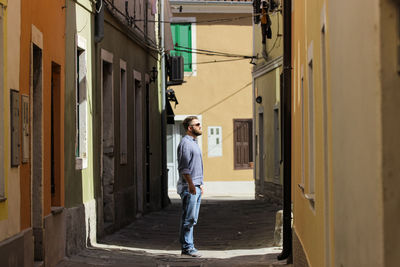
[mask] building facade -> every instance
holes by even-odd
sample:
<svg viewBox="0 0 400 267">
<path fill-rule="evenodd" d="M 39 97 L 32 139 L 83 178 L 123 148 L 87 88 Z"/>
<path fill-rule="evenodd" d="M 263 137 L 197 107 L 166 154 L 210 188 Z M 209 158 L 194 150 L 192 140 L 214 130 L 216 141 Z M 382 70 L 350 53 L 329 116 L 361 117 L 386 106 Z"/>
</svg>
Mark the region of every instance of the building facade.
<svg viewBox="0 0 400 267">
<path fill-rule="evenodd" d="M 268 1 L 268 8 L 265 8 L 265 15 L 255 15 L 253 28 L 254 40 L 254 49 L 253 54 L 256 58 L 252 73 L 253 81 L 253 99 L 254 141 L 254 148 L 255 166 L 254 173 L 256 189 L 256 198 L 263 199 L 279 205 L 282 204 L 282 167 L 283 169 L 281 138 L 282 129 L 281 122 L 281 78 L 283 59 L 283 28 L 281 8 L 280 4 L 272 5 L 273 1 Z M 256 6 L 255 13 L 259 13 L 262 7 L 261 1 L 254 1 Z M 266 31 L 263 31 L 263 27 L 270 28 L 271 35 L 267 36 Z M 269 25 L 266 24 L 270 21 Z"/>
<path fill-rule="evenodd" d="M 131 2 L 126 6 L 124 1 L 102 1 L 95 4 L 91 1 L 69 1 L 67 5 L 67 50 L 68 66 L 66 86 L 66 114 L 70 115 L 65 119 L 66 150 L 66 202 L 68 206 L 67 235 L 67 254 L 74 254 L 87 245 L 95 243 L 97 238 L 121 228 L 145 213 L 162 208 L 162 200 L 166 193 L 162 173 L 160 94 L 156 83 L 157 73 L 152 72 L 153 68 L 157 69 L 158 49 L 156 45 L 155 22 L 157 9 L 156 2 L 141 1 Z"/>
<path fill-rule="evenodd" d="M 176 182 L 178 178 L 176 153 L 176 149 L 184 132 L 181 124 L 184 118 L 189 115 L 197 115 L 202 125 L 203 134 L 198 140 L 203 153 L 205 190 L 206 195 L 254 194 L 252 139 L 251 75 L 250 77 L 252 46 L 252 13 L 251 2 L 195 1 L 175 1 L 170 1 L 173 15 L 171 27 L 175 48 L 171 55 L 180 55 L 184 57 L 185 84 L 173 88 L 177 97 L 179 104 L 173 107 L 175 115 L 175 125 L 168 125 L 167 142 L 169 186 L 171 194 L 176 194 Z"/>
<path fill-rule="evenodd" d="M 20 73 L 22 129 L 22 157 L 20 169 L 21 185 L 21 191 L 25 197 L 21 203 L 21 220 L 24 228 L 32 228 L 34 240 L 34 261 L 42 261 L 47 265 L 53 265 L 65 255 L 65 243 L 57 240 L 56 236 L 64 237 L 65 233 L 65 215 L 63 211 L 64 201 L 64 159 L 62 151 L 64 150 L 63 129 L 64 114 L 63 109 L 64 98 L 65 48 L 65 13 L 63 1 L 57 2 L 44 0 L 42 1 L 21 1 L 21 58 Z M 48 18 L 55 23 L 47 23 Z"/>
<path fill-rule="evenodd" d="M 64 151 L 65 163 L 65 190 L 66 224 L 66 254 L 71 255 L 75 254 L 87 245 L 96 242 L 97 224 L 97 208 L 101 200 L 101 195 L 96 188 L 99 183 L 99 165 L 96 161 L 94 145 L 94 139 L 97 135 L 94 131 L 95 113 L 90 111 L 95 109 L 94 95 L 96 91 L 95 82 L 95 26 L 96 6 L 90 0 L 82 0 L 76 1 L 66 0 L 66 27 L 65 31 L 66 37 L 65 44 L 66 48 L 65 109 L 65 119 L 64 123 L 65 145 Z"/>
<path fill-rule="evenodd" d="M 395 191 L 399 186 L 398 134 L 400 130 L 396 122 L 400 110 L 397 104 L 400 96 L 398 90 L 400 81 L 398 56 L 399 32 L 399 2 L 390 0 L 370 1 L 322 1 L 294 1 L 292 12 L 293 24 L 292 63 L 293 69 L 292 112 L 293 146 L 292 182 L 294 220 L 293 225 L 293 244 L 294 266 L 397 266 L 399 261 L 399 230 L 397 226 L 400 219 L 398 212 L 399 195 Z M 366 12 L 359 12 L 363 6 L 370 6 Z"/>
<path fill-rule="evenodd" d="M 22 91 L 20 84 L 20 56 L 21 16 L 21 1 L 13 1 L 1 0 L 0 5 L 0 104 L 0 170 L 1 174 L 0 179 L 0 262 L 13 264 L 15 266 L 29 266 L 29 263 L 33 263 L 33 254 L 32 229 L 30 220 L 26 223 L 24 203 L 25 199 L 30 202 L 30 193 L 23 190 L 23 181 L 20 177 L 19 147 L 18 146 L 19 140 L 17 132 L 11 131 L 11 128 L 19 124 L 18 112 L 19 110 L 19 96 Z M 30 210 L 28 210 L 27 218 L 30 218 Z M 10 101 L 12 95 L 14 101 Z M 11 113 L 11 106 L 14 108 Z M 13 113 L 13 119 L 10 118 Z"/>
<path fill-rule="evenodd" d="M 96 105 L 94 109 L 97 116 L 95 125 L 97 134 L 95 140 L 96 153 L 100 171 L 101 183 L 97 188 L 102 196 L 102 202 L 100 206 L 98 223 L 104 231 L 118 229 L 132 221 L 136 217 L 152 210 L 156 210 L 162 208 L 162 200 L 167 191 L 163 186 L 161 138 L 161 126 L 160 97 L 153 68 L 157 69 L 158 50 L 156 45 L 154 20 L 157 8 L 147 1 L 129 2 L 126 10 L 125 1 L 117 1 L 113 4 L 105 2 L 104 19 L 104 39 L 96 45 L 96 86 L 97 90 L 94 99 Z"/>
</svg>

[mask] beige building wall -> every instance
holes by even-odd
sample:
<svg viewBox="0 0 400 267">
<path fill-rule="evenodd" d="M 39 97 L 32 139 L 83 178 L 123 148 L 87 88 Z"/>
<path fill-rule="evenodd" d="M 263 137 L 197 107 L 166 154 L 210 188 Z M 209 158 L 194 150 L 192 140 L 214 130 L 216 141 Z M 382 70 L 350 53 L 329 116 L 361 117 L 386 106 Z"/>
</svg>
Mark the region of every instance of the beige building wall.
<svg viewBox="0 0 400 267">
<path fill-rule="evenodd" d="M 382 110 L 382 142 L 383 150 L 382 154 L 383 200 L 384 208 L 383 212 L 384 242 L 384 260 L 385 266 L 397 266 L 400 261 L 400 232 L 399 228 L 400 222 L 400 195 L 398 191 L 400 187 L 400 156 L 399 152 L 400 144 L 400 129 L 398 121 L 400 110 L 400 74 L 400 52 L 399 48 L 400 44 L 400 1 L 384 0 L 380 2 L 381 6 L 380 13 L 380 36 L 382 39 L 380 43 L 381 67 L 381 76 L 382 96 L 381 100 Z"/>
<path fill-rule="evenodd" d="M 400 194 L 398 194 L 400 169 L 399 140 L 400 128 L 398 124 L 400 93 L 399 61 L 400 17 L 398 1 L 386 0 L 346 1 L 334 1 L 294 2 L 293 23 L 294 27 L 293 50 L 293 168 L 294 220 L 294 266 L 398 266 L 399 259 L 400 218 L 399 213 Z M 309 153 L 310 140 L 308 136 L 310 127 L 309 110 L 309 64 L 311 42 L 313 57 L 315 148 L 315 195 L 310 195 L 308 191 L 310 182 Z M 324 22 L 326 47 L 322 45 L 321 26 Z M 315 209 L 310 204 L 310 197 L 314 197 Z M 305 107 L 305 116 L 302 120 L 302 107 Z M 323 58 L 323 46 L 326 50 L 326 59 Z M 302 135 L 306 136 L 303 150 Z M 369 6 L 367 12 L 362 8 Z M 324 68 L 327 74 L 324 79 Z M 304 86 L 302 91 L 302 78 Z"/>
<path fill-rule="evenodd" d="M 234 158 L 233 119 L 252 119 L 252 84 L 250 59 L 206 64 L 201 63 L 216 60 L 227 60 L 227 58 L 197 54 L 196 74 L 185 76 L 185 84 L 173 87 L 176 93 L 179 103 L 174 110 L 175 115 L 201 115 L 203 132 L 202 141 L 202 146 L 204 165 L 205 182 L 216 181 L 246 181 L 251 182 L 253 178 L 253 168 L 242 170 L 234 170 Z M 250 14 L 200 14 L 186 13 L 184 14 L 174 14 L 174 18 L 193 18 L 197 21 L 204 21 L 228 18 L 227 22 L 221 23 L 204 23 L 194 24 L 196 33 L 195 48 L 244 55 L 252 55 L 252 22 Z M 222 157 L 209 157 L 207 133 L 209 126 L 222 126 Z M 229 21 L 229 18 L 242 17 L 248 18 Z"/>
<path fill-rule="evenodd" d="M 3 128 L 4 138 L 3 145 L 4 169 L 2 174 L 5 178 L 5 189 L 7 201 L 0 202 L 0 240 L 6 239 L 20 232 L 20 185 L 19 168 L 10 168 L 10 157 L 11 153 L 10 148 L 10 89 L 19 90 L 19 75 L 20 19 L 20 0 L 15 0 L 9 1 L 5 0 L 1 0 L 0 3 L 3 7 L 2 14 L 3 12 L 4 54 L 4 85 L 3 97 L 4 103 L 0 105 L 3 109 Z"/>
<path fill-rule="evenodd" d="M 281 89 L 280 76 L 282 72 L 283 54 L 283 30 L 282 13 L 278 11 L 280 7 L 277 9 L 269 13 L 271 24 L 271 39 L 267 39 L 264 47 L 262 43 L 262 39 L 261 22 L 257 24 L 253 23 L 253 36 L 254 40 L 253 49 L 253 55 L 257 57 L 255 61 L 255 65 L 252 70 L 253 82 L 253 92 L 254 98 L 252 102 L 253 106 L 254 126 L 254 147 L 255 167 L 254 174 L 255 178 L 256 198 L 263 199 L 281 205 L 283 198 L 282 192 L 283 162 L 281 141 L 282 129 L 281 114 L 282 116 L 280 89 Z M 255 100 L 261 98 L 261 103 Z"/>
<path fill-rule="evenodd" d="M 383 173 L 382 126 L 382 82 L 381 78 L 382 68 L 386 65 L 381 59 L 381 43 L 388 43 L 382 38 L 380 24 L 380 1 L 369 0 L 341 1 L 330 1 L 328 10 L 329 18 L 330 72 L 332 111 L 332 167 L 334 203 L 334 232 L 335 266 L 384 266 L 384 226 L 383 215 L 384 196 L 382 192 Z M 369 7 L 367 12 L 358 12 L 363 5 Z"/>
</svg>

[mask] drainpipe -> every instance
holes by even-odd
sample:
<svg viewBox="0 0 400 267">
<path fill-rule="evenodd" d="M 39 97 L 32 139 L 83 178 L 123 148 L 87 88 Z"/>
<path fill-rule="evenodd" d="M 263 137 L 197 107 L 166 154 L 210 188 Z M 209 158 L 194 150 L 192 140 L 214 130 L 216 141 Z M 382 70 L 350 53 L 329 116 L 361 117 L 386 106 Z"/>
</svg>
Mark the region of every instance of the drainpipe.
<svg viewBox="0 0 400 267">
<path fill-rule="evenodd" d="M 284 133 L 283 148 L 284 171 L 283 172 L 283 249 L 278 258 L 280 260 L 288 259 L 288 262 L 292 262 L 292 238 L 291 215 L 291 139 L 291 69 L 292 71 L 291 62 L 291 45 L 292 41 L 291 37 L 292 33 L 292 20 L 291 16 L 292 8 L 292 0 L 283 0 L 284 2 L 283 10 L 284 30 L 283 34 L 284 42 L 283 69 L 283 81 L 284 85 L 282 98 L 283 104 L 283 129 Z"/>
<path fill-rule="evenodd" d="M 160 0 L 160 14 L 159 18 L 160 22 L 160 35 L 161 57 L 161 72 L 159 77 L 161 77 L 161 141 L 162 163 L 161 192 L 162 204 L 163 208 L 167 206 L 169 201 L 168 202 L 167 185 L 168 187 L 167 178 L 167 169 L 166 164 L 167 166 L 166 160 L 167 162 L 166 155 L 167 151 L 166 142 L 166 126 L 167 128 L 166 119 L 166 90 L 165 59 L 165 26 L 164 19 L 165 21 L 164 13 L 165 5 L 164 1 L 168 0 Z"/>
</svg>

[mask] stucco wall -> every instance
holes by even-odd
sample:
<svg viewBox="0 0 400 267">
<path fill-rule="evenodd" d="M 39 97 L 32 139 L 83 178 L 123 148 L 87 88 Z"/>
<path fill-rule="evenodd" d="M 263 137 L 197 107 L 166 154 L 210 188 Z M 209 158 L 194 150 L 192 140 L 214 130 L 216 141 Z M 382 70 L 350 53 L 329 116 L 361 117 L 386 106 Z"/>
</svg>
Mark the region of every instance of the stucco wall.
<svg viewBox="0 0 400 267">
<path fill-rule="evenodd" d="M 149 84 L 148 95 L 148 106 L 146 102 L 146 84 L 149 80 L 149 74 L 152 67 L 157 67 L 156 54 L 152 50 L 148 49 L 139 42 L 133 41 L 129 36 L 124 34 L 124 27 L 106 10 L 105 23 L 105 37 L 98 47 L 96 72 L 101 74 L 101 51 L 103 50 L 112 55 L 114 111 L 114 170 L 111 170 L 114 176 L 113 193 L 115 201 L 115 227 L 118 228 L 133 220 L 138 212 L 153 210 L 161 208 L 161 129 L 160 125 L 161 115 L 159 109 L 159 93 L 154 83 Z M 121 164 L 120 149 L 121 140 L 120 135 L 120 60 L 126 61 L 127 93 L 127 133 L 128 151 L 126 164 Z M 142 125 L 139 126 L 139 122 L 135 120 L 136 112 L 135 79 L 141 79 L 142 104 Z M 140 127 L 142 131 L 143 146 L 141 160 L 137 159 L 135 142 L 136 132 Z M 96 113 L 101 114 L 102 94 L 99 90 L 96 94 Z M 146 155 L 146 141 L 148 137 L 149 143 L 149 170 L 145 167 Z M 144 207 L 138 207 L 138 199 L 142 195 Z M 148 120 L 150 129 L 146 130 L 146 115 L 148 109 L 149 115 Z M 147 185 L 149 193 L 149 202 L 146 206 L 146 195 Z M 141 165 L 143 177 L 138 178 L 139 174 L 139 161 Z M 101 89 L 101 75 L 98 75 L 97 84 Z M 139 188 L 139 178 L 143 179 L 143 187 Z M 101 122 L 99 117 L 97 123 L 101 134 Z M 134 76 L 134 72 L 139 73 L 139 77 Z M 98 142 L 99 149 L 103 143 Z"/>
<path fill-rule="evenodd" d="M 280 77 L 281 68 L 276 68 L 255 80 L 255 90 L 257 95 L 262 97 L 262 104 L 255 104 L 256 119 L 255 132 L 258 137 L 258 141 L 256 151 L 256 160 L 255 164 L 256 168 L 256 174 L 257 180 L 260 176 L 258 165 L 263 164 L 264 168 L 264 172 L 261 176 L 266 181 L 270 182 L 281 183 L 281 174 L 279 177 L 275 177 L 274 158 L 275 160 L 274 151 L 275 142 L 274 129 L 274 109 L 275 107 L 279 109 L 279 120 L 281 115 L 279 95 L 280 85 L 279 81 Z M 259 112 L 263 112 L 264 138 L 263 156 L 260 154 L 261 148 L 260 149 L 259 125 L 258 116 Z"/>
<path fill-rule="evenodd" d="M 382 0 L 380 14 L 380 36 L 382 40 L 380 44 L 382 67 L 381 65 L 382 101 L 382 143 L 383 147 L 382 160 L 383 191 L 384 209 L 384 230 L 385 266 L 397 266 L 400 260 L 400 241 L 400 230 L 399 232 L 400 218 L 399 214 L 400 206 L 400 194 L 397 192 L 400 187 L 400 157 L 399 153 L 400 141 L 399 143 L 400 128 L 398 122 L 400 95 L 400 76 L 397 68 L 399 53 L 398 49 L 399 31 L 400 24 L 399 23 L 400 15 L 399 10 L 400 6 L 391 0 Z"/>
<path fill-rule="evenodd" d="M 330 57 L 332 109 L 332 168 L 333 172 L 335 243 L 335 266 L 384 266 L 383 212 L 382 177 L 382 103 L 380 73 L 382 66 L 380 57 L 381 33 L 379 14 L 380 7 L 378 1 L 368 0 L 346 1 L 330 1 L 328 10 L 330 29 Z M 361 6 L 370 7 L 364 12 L 359 12 Z"/>
<path fill-rule="evenodd" d="M 10 148 L 10 103 L 10 88 L 19 90 L 19 52 L 20 45 L 19 41 L 20 35 L 20 0 L 14 1 L 0 1 L 0 3 L 4 4 L 8 7 L 4 10 L 3 24 L 4 42 L 4 91 L 2 92 L 4 102 L 2 105 L 4 118 L 2 118 L 4 127 L 2 130 L 4 131 L 4 166 L 4 173 L 0 174 L 5 177 L 5 191 L 7 200 L 0 203 L 0 240 L 3 240 L 18 233 L 20 230 L 20 189 L 19 168 L 10 168 L 10 160 L 9 155 L 11 155 Z"/>
<path fill-rule="evenodd" d="M 87 121 L 87 132 L 88 136 L 87 143 L 87 167 L 82 169 L 76 169 L 75 147 L 76 141 L 76 127 L 75 123 L 76 105 L 76 84 L 75 75 L 76 64 L 75 55 L 79 37 L 86 42 L 87 94 L 87 111 L 93 110 L 94 106 L 93 100 L 94 76 L 94 57 L 94 45 L 93 41 L 94 31 L 94 15 L 91 9 L 91 5 L 89 0 L 82 0 L 77 2 L 68 0 L 66 10 L 67 14 L 66 35 L 66 82 L 65 86 L 66 90 L 65 95 L 66 102 L 65 107 L 65 135 L 66 137 L 64 155 L 65 155 L 65 169 L 66 207 L 72 207 L 94 199 L 95 193 L 95 180 L 94 165 L 95 163 L 93 149 L 93 119 L 94 112 L 88 112 Z"/>
<path fill-rule="evenodd" d="M 250 181 L 254 178 L 252 169 L 240 170 L 234 170 L 233 137 L 233 119 L 252 119 L 252 93 L 251 66 L 248 59 L 239 61 L 223 62 L 208 64 L 197 64 L 197 72 L 195 76 L 185 76 L 185 84 L 174 87 L 179 103 L 174 110 L 175 115 L 187 115 L 196 114 L 202 116 L 202 146 L 204 166 L 204 181 Z M 229 21 L 222 23 L 202 23 L 196 24 L 196 48 L 245 55 L 252 55 L 252 26 L 251 17 L 245 19 Z M 208 141 L 207 136 L 208 126 L 222 126 L 222 157 L 208 157 Z M 199 21 L 245 16 L 248 14 L 174 14 L 174 17 L 191 17 Z M 224 60 L 228 58 L 213 57 L 197 54 L 197 63 L 215 60 Z"/>
<path fill-rule="evenodd" d="M 322 57 L 323 50 L 322 33 L 322 27 L 326 18 L 324 6 L 324 1 L 294 1 L 292 9 L 293 22 L 292 59 L 293 70 L 292 75 L 292 157 L 292 186 L 294 221 L 294 230 L 299 242 L 303 247 L 306 258 L 310 266 L 326 266 L 330 264 L 329 258 L 330 248 L 333 240 L 329 238 L 329 228 L 331 224 L 329 216 L 330 208 L 327 201 L 331 188 L 327 185 L 329 181 L 328 169 L 329 139 L 330 112 L 329 107 L 329 86 L 324 88 L 323 72 L 324 64 Z M 325 35 L 329 35 L 329 25 L 325 24 Z"/>
</svg>

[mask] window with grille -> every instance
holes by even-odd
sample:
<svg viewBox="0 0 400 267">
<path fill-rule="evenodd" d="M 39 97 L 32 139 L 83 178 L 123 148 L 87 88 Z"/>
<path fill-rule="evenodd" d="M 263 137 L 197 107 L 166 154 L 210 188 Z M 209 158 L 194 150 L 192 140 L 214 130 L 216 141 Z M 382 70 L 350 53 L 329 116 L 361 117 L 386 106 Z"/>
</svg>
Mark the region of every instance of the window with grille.
<svg viewBox="0 0 400 267">
<path fill-rule="evenodd" d="M 121 60 L 120 63 L 120 164 L 127 164 L 127 149 L 128 145 L 127 140 L 127 83 L 126 66 L 126 62 Z"/>
<path fill-rule="evenodd" d="M 252 130 L 252 119 L 234 119 L 234 169 L 248 169 L 252 168 L 253 157 Z"/>
<path fill-rule="evenodd" d="M 76 48 L 76 80 L 77 78 L 76 87 L 76 144 L 75 155 L 77 159 L 77 163 L 76 165 L 77 169 L 86 168 L 87 166 L 87 64 L 86 41 L 82 37 L 78 36 L 78 44 Z"/>
<path fill-rule="evenodd" d="M 221 157 L 222 155 L 222 127 L 218 126 L 209 126 L 208 129 L 208 157 Z"/>
</svg>

